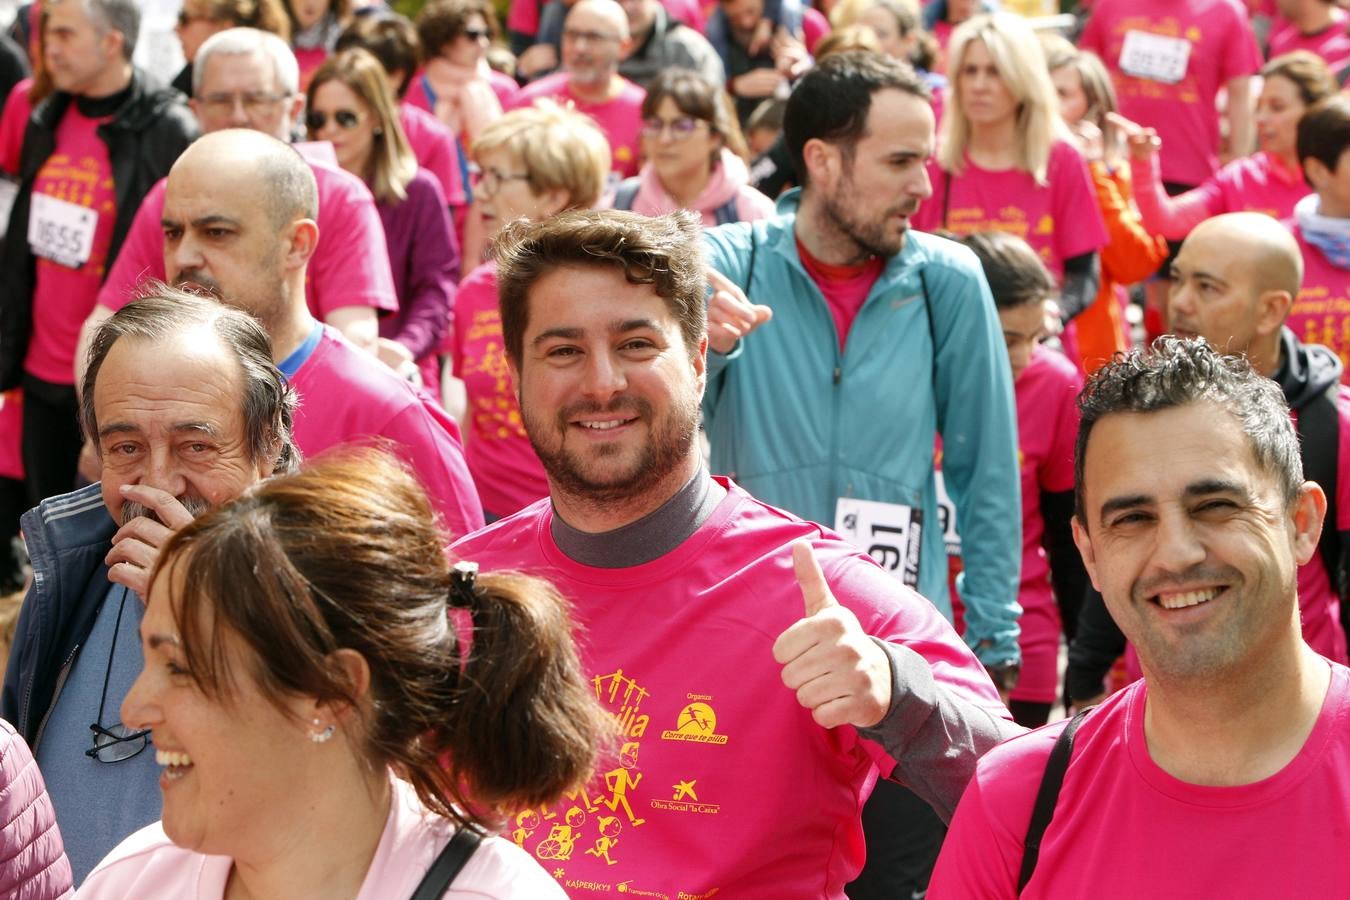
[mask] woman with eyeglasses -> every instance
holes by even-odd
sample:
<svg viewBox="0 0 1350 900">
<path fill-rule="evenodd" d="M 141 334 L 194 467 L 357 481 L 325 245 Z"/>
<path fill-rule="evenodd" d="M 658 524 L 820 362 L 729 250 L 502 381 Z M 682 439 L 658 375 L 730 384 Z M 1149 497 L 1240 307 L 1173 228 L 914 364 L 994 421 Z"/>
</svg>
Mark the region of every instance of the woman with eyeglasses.
<svg viewBox="0 0 1350 900">
<path fill-rule="evenodd" d="M 454 132 L 465 148 L 469 147 L 485 127 L 500 116 L 519 90 L 513 79 L 492 69 L 485 58 L 490 45 L 498 40 L 497 16 L 488 0 L 434 0 L 421 9 L 415 22 L 422 48 L 423 66 L 406 94 L 407 101 L 431 111 Z"/>
<path fill-rule="evenodd" d="M 613 207 L 657 217 L 684 208 L 701 213 L 705 226 L 766 218 L 774 214 L 774 202 L 748 183 L 745 142 L 723 90 L 695 70 L 666 69 L 649 85 L 642 107 L 641 141 L 646 161 L 639 175 L 619 183 L 612 200 Z"/>
<path fill-rule="evenodd" d="M 546 582 L 520 575 L 480 575 L 470 562 L 450 566 L 432 509 L 417 481 L 389 456 L 370 451 L 323 461 L 297 474 L 274 478 L 177 532 L 162 549 L 141 628 L 145 665 L 123 704 L 123 721 L 151 732 L 162 774 L 163 819 L 125 839 L 83 883 L 79 898 L 412 898 L 438 859 L 465 860 L 451 881 L 443 876 L 415 896 L 545 898 L 565 896 L 555 880 L 513 842 L 495 835 L 510 812 L 550 802 L 583 783 L 611 726 L 578 667 L 566 602 Z"/>
<path fill-rule="evenodd" d="M 364 180 L 374 196 L 384 229 L 399 307 L 395 314 L 380 318 L 379 356 L 385 363 L 406 374 L 411 366 L 434 393 L 439 381 L 436 354 L 447 327 L 459 264 L 458 248 L 442 190 L 434 177 L 420 169 L 400 123 L 395 99 L 381 63 L 365 49 L 353 48 L 334 55 L 316 71 L 307 91 L 306 122 L 310 140 L 331 141 L 339 166 Z"/>
<path fill-rule="evenodd" d="M 236 27 L 249 27 L 273 33 L 289 42 L 291 34 L 290 20 L 281 0 L 183 0 L 178 16 L 175 30 L 181 45 L 186 64 L 172 82 L 172 86 L 188 97 L 192 96 L 192 73 L 197 51 L 208 38 L 221 31 Z"/>
<path fill-rule="evenodd" d="M 454 376 L 463 383 L 465 406 L 461 420 L 467 462 L 489 522 L 512 513 L 549 494 L 545 472 L 526 435 L 512 382 L 506 365 L 498 304 L 496 266 L 491 260 L 475 268 L 462 282 L 454 303 L 451 353 Z M 514 219 L 542 220 L 569 209 L 594 207 L 602 197 L 611 163 L 609 143 L 590 117 L 543 99 L 535 105 L 512 111 L 487 127 L 472 148 L 480 176 L 474 192 L 489 238 Z"/>
</svg>

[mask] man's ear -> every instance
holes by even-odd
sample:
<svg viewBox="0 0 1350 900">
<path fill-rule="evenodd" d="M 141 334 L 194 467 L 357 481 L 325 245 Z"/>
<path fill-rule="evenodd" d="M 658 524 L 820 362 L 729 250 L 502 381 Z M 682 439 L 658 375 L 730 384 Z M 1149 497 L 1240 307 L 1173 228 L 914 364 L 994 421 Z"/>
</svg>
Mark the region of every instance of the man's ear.
<svg viewBox="0 0 1350 900">
<path fill-rule="evenodd" d="M 1313 157 L 1307 157 L 1302 162 L 1303 169 L 1307 181 L 1315 191 L 1322 189 L 1328 182 L 1331 176 L 1331 172 L 1323 162 Z"/>
<path fill-rule="evenodd" d="M 319 229 L 314 219 L 303 218 L 292 221 L 286 232 L 286 260 L 287 268 L 292 270 L 306 266 L 314 254 L 319 240 Z"/>
<path fill-rule="evenodd" d="M 1087 528 L 1083 525 L 1076 514 L 1071 521 L 1073 538 L 1094 587 L 1100 592 L 1101 588 L 1098 582 L 1096 570 L 1095 555 Z"/>
<path fill-rule="evenodd" d="M 1294 527 L 1294 545 L 1295 559 L 1300 566 L 1308 563 L 1318 551 L 1318 547 L 1327 509 L 1327 502 L 1324 490 L 1315 482 L 1307 481 L 1300 487 L 1298 496 L 1295 501 L 1292 518 Z M 1335 523 L 1331 523 L 1331 527 L 1335 527 Z"/>
<path fill-rule="evenodd" d="M 1280 290 L 1271 290 L 1261 293 L 1257 300 L 1255 326 L 1256 333 L 1261 336 L 1268 336 L 1280 330 L 1292 307 L 1294 299 L 1288 291 Z"/>
<path fill-rule="evenodd" d="M 803 160 L 808 176 L 809 183 L 827 188 L 832 187 L 842 171 L 842 154 L 837 146 L 817 138 L 812 138 L 803 145 Z"/>
</svg>

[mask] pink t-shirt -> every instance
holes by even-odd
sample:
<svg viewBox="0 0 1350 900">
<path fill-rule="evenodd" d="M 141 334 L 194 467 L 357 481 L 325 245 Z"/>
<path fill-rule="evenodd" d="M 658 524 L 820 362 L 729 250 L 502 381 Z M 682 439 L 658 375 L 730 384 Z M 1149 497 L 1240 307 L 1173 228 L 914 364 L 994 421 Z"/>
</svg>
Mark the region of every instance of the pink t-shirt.
<svg viewBox="0 0 1350 900">
<path fill-rule="evenodd" d="M 1305 241 L 1297 225 L 1292 222 L 1288 223 L 1303 253 L 1304 271 L 1302 286 L 1285 323 L 1302 342 L 1320 344 L 1333 350 L 1341 358 L 1343 365 L 1350 363 L 1350 271 L 1333 265 L 1322 252 Z M 1350 385 L 1350 365 L 1342 375 L 1342 382 Z"/>
<path fill-rule="evenodd" d="M 293 48 L 299 68 L 299 85 L 301 92 L 306 91 L 313 74 L 326 60 L 329 55 L 329 51 L 325 46 L 310 48 Z"/>
<path fill-rule="evenodd" d="M 165 834 L 159 821 L 131 835 L 109 854 L 88 877 L 79 890 L 80 900 L 119 900 L 134 896 L 173 897 L 182 900 L 222 900 L 234 862 L 230 857 L 205 855 L 175 846 Z M 384 900 L 411 896 L 436 857 L 455 833 L 451 824 L 423 809 L 410 785 L 393 778 L 394 791 L 389 816 L 356 900 Z M 486 837 L 443 896 L 449 900 L 480 900 L 484 898 L 562 898 L 566 896 L 540 866 L 503 837 Z"/>
<path fill-rule="evenodd" d="M 671 17 L 696 31 L 702 33 L 705 25 L 705 19 L 702 8 L 697 0 L 662 0 L 662 5 Z"/>
<path fill-rule="evenodd" d="M 514 0 L 509 5 L 506 22 L 508 29 L 519 34 L 532 37 L 537 34 L 541 12 L 543 0 Z"/>
<path fill-rule="evenodd" d="M 821 729 L 783 683 L 771 647 L 779 634 L 803 615 L 801 593 L 792 571 L 790 544 L 808 538 L 838 601 L 856 614 L 867 633 L 906 645 L 927 659 L 936 681 L 1001 717 L 1001 708 L 981 666 L 933 606 L 832 533 L 759 502 L 723 478 L 728 494 L 699 529 L 676 549 L 648 563 L 628 568 L 594 568 L 574 563 L 559 550 L 551 537 L 552 505 L 547 499 L 462 541 L 450 550 L 456 558 L 477 561 L 484 571 L 508 569 L 545 576 L 573 603 L 582 663 L 599 700 L 615 719 L 618 757 L 601 764 L 591 785 L 549 808 L 520 810 L 507 825 L 513 839 L 547 866 L 573 898 L 615 895 L 751 898 L 843 898 L 843 886 L 861 867 L 864 849 L 859 812 L 879 773 L 889 773 L 895 761 L 851 727 Z"/>
<path fill-rule="evenodd" d="M 33 79 L 29 77 L 23 79 L 13 87 L 5 101 L 3 111 L 0 115 L 0 172 L 14 176 L 18 175 L 24 136 L 28 120 L 32 111 L 28 98 L 28 94 L 32 87 Z"/>
<path fill-rule="evenodd" d="M 485 509 L 499 517 L 509 515 L 549 494 L 546 474 L 525 432 L 505 354 L 497 294 L 495 263 L 490 261 L 477 267 L 461 282 L 455 299 L 452 353 L 454 375 L 465 383 L 469 432 L 465 448 L 467 462 Z"/>
<path fill-rule="evenodd" d="M 1347 664 L 1347 638 L 1340 620 L 1340 598 L 1332 586 L 1320 548 L 1311 560 L 1297 569 L 1297 583 L 1301 627 L 1305 641 L 1316 651 L 1334 662 Z M 1337 521 L 1325 521 L 1324 527 L 1343 531 L 1350 530 L 1350 387 L 1343 383 L 1338 388 L 1338 422 L 1337 475 L 1335 507 Z M 1291 416 L 1297 424 L 1298 411 L 1291 409 Z"/>
<path fill-rule="evenodd" d="M 464 206 L 468 201 L 465 191 L 457 141 L 451 130 L 431 113 L 405 101 L 399 104 L 399 119 L 420 168 L 426 170 L 438 180 L 448 206 Z"/>
<path fill-rule="evenodd" d="M 1080 725 L 1053 819 L 1044 836 L 1035 872 L 1021 897 L 1061 899 L 1115 897 L 1343 897 L 1350 874 L 1350 858 L 1343 849 L 1350 826 L 1350 670 L 1332 664 L 1331 684 L 1316 723 L 1296 757 L 1275 775 L 1252 784 L 1230 787 L 1191 785 L 1168 774 L 1151 759 L 1144 729 L 1147 683 L 1137 682 L 1104 702 Z M 1059 722 L 1012 739 L 986 754 L 957 809 L 930 884 L 928 900 L 1014 898 L 1031 807 L 1051 749 L 1065 723 Z"/>
<path fill-rule="evenodd" d="M 1337 5 L 1330 8 L 1333 24 L 1318 32 L 1311 34 L 1304 34 L 1287 21 L 1282 27 L 1273 27 L 1268 43 L 1268 57 L 1272 58 L 1301 49 L 1311 51 L 1326 61 L 1334 74 L 1350 62 L 1350 37 L 1347 33 L 1347 24 L 1350 14 Z"/>
<path fill-rule="evenodd" d="M 0 477 L 23 481 L 24 475 L 21 447 L 22 425 L 22 391 L 18 387 L 0 394 Z"/>
<path fill-rule="evenodd" d="M 1031 173 L 1018 169 L 995 171 L 980 168 L 967 160 L 963 173 L 949 176 L 934 160 L 928 166 L 934 194 L 921 205 L 911 224 L 922 232 L 944 230 L 962 235 L 991 230 L 1013 233 L 1027 241 L 1058 281 L 1063 275 L 1063 260 L 1102 249 L 1109 242 L 1088 168 L 1077 149 L 1062 139 L 1052 146 L 1047 168 L 1047 184 L 1037 185 Z M 950 191 L 946 199 L 946 220 L 944 225 L 944 193 Z"/>
<path fill-rule="evenodd" d="M 25 361 L 25 372 L 50 383 L 72 385 L 74 356 L 81 326 L 92 310 L 107 267 L 116 215 L 115 193 L 107 147 L 95 132 L 101 121 L 83 116 L 72 102 L 56 130 L 56 149 L 38 171 L 33 188 L 34 197 L 39 194 L 92 211 L 94 220 L 88 233 L 66 244 L 73 249 L 78 242 L 88 254 L 86 261 L 74 268 L 38 255 L 32 312 L 32 333 Z M 30 215 L 30 228 L 37 224 L 36 208 Z"/>
<path fill-rule="evenodd" d="M 834 322 L 841 352 L 845 347 L 852 324 L 884 267 L 886 261 L 879 257 L 873 257 L 858 265 L 833 265 L 816 260 L 797 237 L 796 247 L 803 266 L 824 297 Z"/>
<path fill-rule="evenodd" d="M 369 306 L 382 311 L 396 311 L 398 307 L 383 227 L 371 194 L 362 181 L 344 170 L 311 159 L 307 161 L 314 172 L 319 194 L 319 241 L 308 267 L 305 286 L 309 310 L 316 318 L 324 319 L 336 309 L 351 306 Z M 138 211 L 117 260 L 98 295 L 98 304 L 115 311 L 130 301 L 138 284 L 146 278 L 165 278 L 162 220 L 167 179 L 162 179 L 151 189 Z"/>
<path fill-rule="evenodd" d="M 640 145 L 641 107 L 645 97 L 645 89 L 623 78 L 619 93 L 610 101 L 599 104 L 588 103 L 577 98 L 570 89 L 570 76 L 565 72 L 558 72 L 531 83 L 522 89 L 509 105 L 509 109 L 527 107 L 540 98 L 550 98 L 564 104 L 572 103 L 578 111 L 591 116 L 606 136 L 611 148 L 613 169 L 622 177 L 630 177 L 638 172 Z"/>
<path fill-rule="evenodd" d="M 1274 156 L 1263 151 L 1231 161 L 1198 187 L 1178 197 L 1168 197 L 1160 181 L 1157 157 L 1147 161 L 1131 160 L 1135 199 L 1145 227 L 1170 239 L 1181 240 L 1204 219 L 1229 212 L 1252 211 L 1283 219 L 1290 217 L 1297 202 L 1309 193 L 1310 189 L 1301 172 L 1289 170 Z"/>
<path fill-rule="evenodd" d="M 1218 169 L 1219 127 L 1216 99 L 1221 88 L 1233 78 L 1256 74 L 1263 60 L 1245 9 L 1238 0 L 1097 0 L 1079 44 L 1102 58 L 1112 75 L 1124 117 L 1156 129 L 1163 141 L 1162 176 L 1166 181 L 1189 185 L 1199 185 Z M 1130 53 L 1121 59 L 1129 35 Z"/>
<path fill-rule="evenodd" d="M 373 357 L 353 346 L 327 325 L 321 340 L 291 381 L 301 400 L 294 416 L 293 432 L 296 445 L 308 460 L 335 446 L 385 441 L 417 476 L 452 539 L 482 527 L 484 521 L 480 502 L 465 462 L 457 424 L 444 410 Z"/>
<path fill-rule="evenodd" d="M 1014 386 L 1017 409 L 1021 482 L 1023 551 L 1018 600 L 1022 608 L 1019 642 L 1023 659 L 1020 678 L 1010 698 L 1040 703 L 1053 702 L 1058 694 L 1057 660 L 1061 627 L 1059 609 L 1051 590 L 1049 561 L 1042 545 L 1044 523 L 1039 505 L 1041 491 L 1064 492 L 1074 489 L 1074 450 L 1079 420 L 1076 398 L 1084 383 L 1077 367 L 1061 354 L 1038 346 Z"/>
</svg>

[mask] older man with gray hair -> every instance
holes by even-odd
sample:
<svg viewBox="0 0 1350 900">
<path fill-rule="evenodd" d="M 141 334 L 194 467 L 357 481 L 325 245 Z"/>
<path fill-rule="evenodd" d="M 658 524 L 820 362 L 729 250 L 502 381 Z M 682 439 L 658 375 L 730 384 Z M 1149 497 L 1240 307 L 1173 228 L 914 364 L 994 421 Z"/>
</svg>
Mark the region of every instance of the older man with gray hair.
<svg viewBox="0 0 1350 900">
<path fill-rule="evenodd" d="M 20 615 L 0 703 L 0 712 L 29 742 L 44 773 L 77 883 L 123 838 L 160 817 L 159 769 L 146 732 L 128 730 L 120 721 L 120 705 L 143 664 L 138 632 L 147 581 L 165 539 L 204 509 L 228 501 L 272 473 L 293 470 L 299 457 L 290 435 L 296 395 L 274 364 L 268 335 L 253 317 L 210 300 L 157 284 L 147 294 L 101 324 L 95 334 L 82 387 L 82 420 L 103 462 L 101 482 L 46 501 L 22 520 L 36 576 Z"/>
<path fill-rule="evenodd" d="M 162 87 L 130 64 L 141 19 L 135 0 L 48 0 L 43 6 L 45 66 L 56 90 L 36 107 L 26 127 L 20 161 L 21 184 L 0 256 L 0 390 L 24 386 L 23 455 L 29 503 L 73 489 L 80 445 L 73 363 L 81 324 L 92 309 L 102 281 L 118 255 L 143 197 L 197 134 L 197 125 L 178 92 Z"/>
</svg>

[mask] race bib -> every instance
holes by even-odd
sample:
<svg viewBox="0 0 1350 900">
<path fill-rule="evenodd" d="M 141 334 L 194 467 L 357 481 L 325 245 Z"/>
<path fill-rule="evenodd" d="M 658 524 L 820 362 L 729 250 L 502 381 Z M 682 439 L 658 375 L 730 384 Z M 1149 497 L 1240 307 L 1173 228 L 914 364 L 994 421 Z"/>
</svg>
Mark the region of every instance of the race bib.
<svg viewBox="0 0 1350 900">
<path fill-rule="evenodd" d="M 893 504 L 850 498 L 839 498 L 836 508 L 835 530 L 858 549 L 868 554 L 893 576 L 906 585 L 917 590 L 918 584 L 922 534 L 922 510 L 899 504 Z"/>
<path fill-rule="evenodd" d="M 1120 70 L 1131 76 L 1169 84 L 1178 83 L 1184 78 L 1191 50 L 1190 42 L 1182 38 L 1175 38 L 1131 29 L 1126 34 L 1119 61 Z"/>
<path fill-rule="evenodd" d="M 89 260 L 99 215 L 93 209 L 58 199 L 42 193 L 33 192 L 27 237 L 32 251 L 37 255 L 68 268 L 78 268 Z"/>
<path fill-rule="evenodd" d="M 935 479 L 937 494 L 939 524 L 942 529 L 946 553 L 950 557 L 959 557 L 961 553 L 961 541 L 957 527 L 955 506 L 945 489 L 945 483 L 942 471 L 938 468 L 935 472 Z"/>
</svg>

